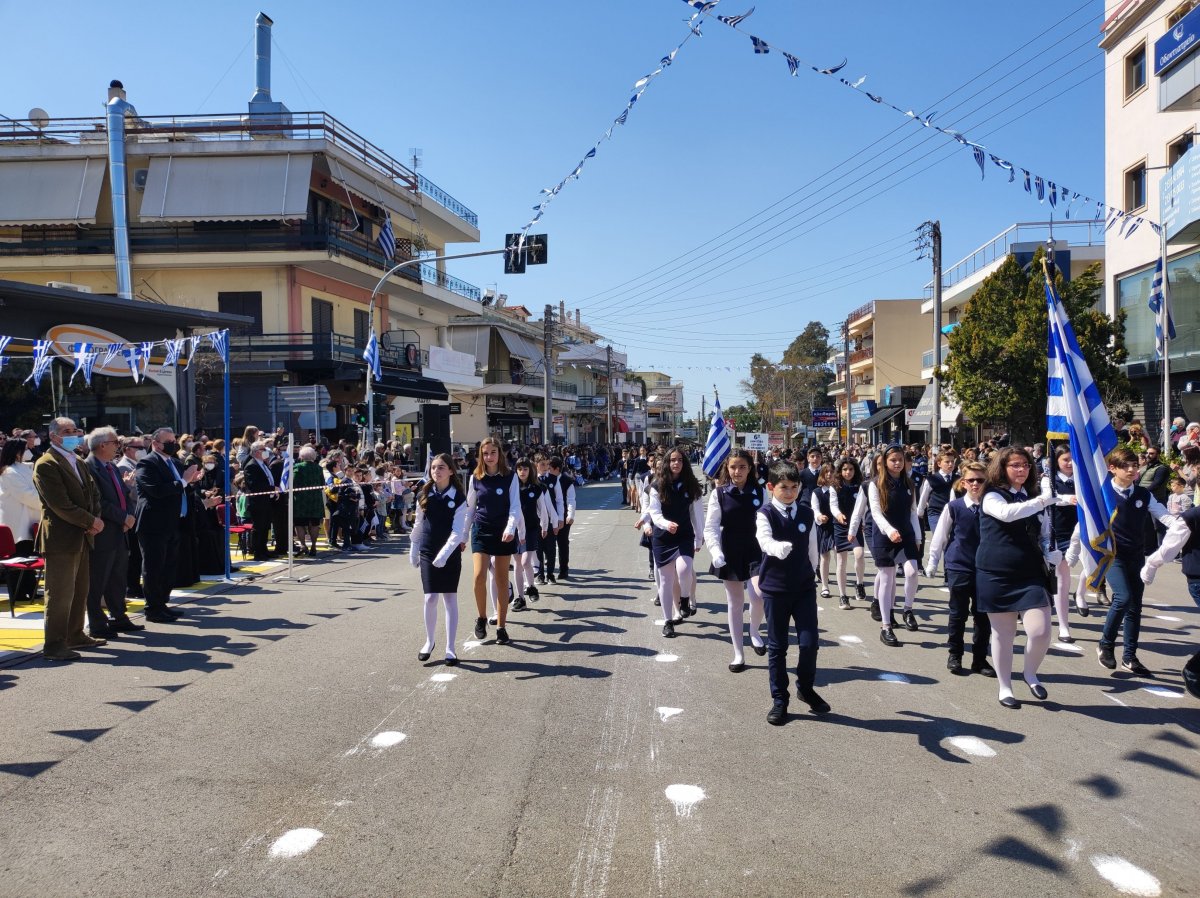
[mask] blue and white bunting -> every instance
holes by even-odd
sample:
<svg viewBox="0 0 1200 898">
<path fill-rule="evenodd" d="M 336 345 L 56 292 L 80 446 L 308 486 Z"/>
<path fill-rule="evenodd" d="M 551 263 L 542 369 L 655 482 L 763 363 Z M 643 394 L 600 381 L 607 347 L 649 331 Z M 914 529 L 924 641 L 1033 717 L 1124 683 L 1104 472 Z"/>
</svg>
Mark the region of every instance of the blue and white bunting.
<svg viewBox="0 0 1200 898">
<path fill-rule="evenodd" d="M 8 336 L 0 336 L 0 371 L 2 371 L 5 363 L 4 353 L 7 347 L 12 342 L 12 337 Z"/>
<path fill-rule="evenodd" d="M 124 350 L 124 355 L 126 363 L 130 370 L 132 378 L 135 384 L 141 382 L 143 369 L 141 355 L 142 357 L 142 349 L 137 345 L 129 345 Z"/>
<path fill-rule="evenodd" d="M 756 7 L 751 7 L 745 14 L 725 16 L 717 15 L 717 19 L 734 28 L 754 13 Z"/>
<path fill-rule="evenodd" d="M 754 35 L 750 35 L 754 53 L 764 55 L 769 54 L 770 48 L 767 43 Z"/>
<path fill-rule="evenodd" d="M 119 356 L 124 348 L 124 344 L 118 343 L 111 343 L 106 345 L 103 358 L 100 363 L 101 368 L 105 368 Z"/>
<path fill-rule="evenodd" d="M 77 375 L 87 366 L 88 370 L 85 374 L 85 380 L 89 386 L 91 382 L 91 368 L 87 364 L 89 357 L 93 356 L 91 344 L 84 342 L 74 343 L 73 350 L 73 357 L 75 362 L 74 369 L 68 382 L 68 387 L 72 385 Z"/>
<path fill-rule="evenodd" d="M 146 376 L 151 359 L 152 354 L 157 341 L 144 341 L 139 344 L 142 368 L 142 374 L 143 378 Z"/>
<path fill-rule="evenodd" d="M 177 365 L 182 354 L 183 349 L 186 342 L 186 338 L 171 338 L 164 341 L 166 350 L 166 355 L 163 363 L 160 369 L 160 373 L 164 373 L 169 369 Z"/>
<path fill-rule="evenodd" d="M 228 330 L 213 331 L 207 336 L 213 349 L 224 359 L 227 353 L 228 339 Z"/>
<path fill-rule="evenodd" d="M 33 381 L 35 388 L 39 388 L 42 379 L 51 366 L 53 359 L 49 354 L 52 344 L 50 340 L 36 340 L 34 344 L 33 365 L 31 372 L 24 382 Z"/>
<path fill-rule="evenodd" d="M 188 342 L 188 353 L 187 362 L 185 367 L 189 368 L 204 338 L 202 335 L 193 335 L 187 338 Z"/>
</svg>

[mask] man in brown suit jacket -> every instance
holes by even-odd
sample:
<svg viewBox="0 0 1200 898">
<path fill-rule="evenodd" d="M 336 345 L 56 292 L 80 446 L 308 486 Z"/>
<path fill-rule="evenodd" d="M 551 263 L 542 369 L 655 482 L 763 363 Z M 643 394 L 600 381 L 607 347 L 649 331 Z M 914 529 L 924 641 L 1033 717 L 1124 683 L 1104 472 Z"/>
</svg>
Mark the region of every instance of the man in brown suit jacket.
<svg viewBox="0 0 1200 898">
<path fill-rule="evenodd" d="M 44 656 L 49 660 L 71 661 L 81 656 L 72 649 L 103 645 L 105 640 L 91 638 L 83 632 L 90 575 L 90 550 L 94 536 L 104 529 L 99 493 L 88 467 L 75 453 L 83 438 L 70 418 L 56 418 L 49 425 L 50 449 L 35 462 L 33 478 L 43 506 L 37 537 L 37 548 L 45 557 L 45 587 Z"/>
</svg>

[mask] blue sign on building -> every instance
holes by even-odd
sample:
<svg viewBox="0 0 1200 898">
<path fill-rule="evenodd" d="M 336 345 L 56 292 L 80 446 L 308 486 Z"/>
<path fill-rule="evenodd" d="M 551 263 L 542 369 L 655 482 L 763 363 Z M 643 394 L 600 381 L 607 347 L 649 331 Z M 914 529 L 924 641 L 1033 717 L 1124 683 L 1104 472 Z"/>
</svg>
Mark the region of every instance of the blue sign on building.
<svg viewBox="0 0 1200 898">
<path fill-rule="evenodd" d="M 856 402 L 851 403 L 850 411 L 851 423 L 856 424 L 870 417 L 877 410 L 875 401 L 871 400 Z"/>
<path fill-rule="evenodd" d="M 1159 75 L 1184 59 L 1200 40 L 1200 7 L 1197 7 L 1182 18 L 1174 27 L 1155 42 L 1154 49 L 1154 74 Z"/>
<path fill-rule="evenodd" d="M 1200 153 L 1193 147 L 1183 155 L 1160 180 L 1160 219 L 1165 231 L 1165 238 L 1168 243 L 1194 243 L 1200 232 Z"/>
<path fill-rule="evenodd" d="M 812 411 L 812 427 L 819 429 L 826 429 L 838 427 L 839 425 L 838 413 L 836 408 L 814 408 Z"/>
</svg>

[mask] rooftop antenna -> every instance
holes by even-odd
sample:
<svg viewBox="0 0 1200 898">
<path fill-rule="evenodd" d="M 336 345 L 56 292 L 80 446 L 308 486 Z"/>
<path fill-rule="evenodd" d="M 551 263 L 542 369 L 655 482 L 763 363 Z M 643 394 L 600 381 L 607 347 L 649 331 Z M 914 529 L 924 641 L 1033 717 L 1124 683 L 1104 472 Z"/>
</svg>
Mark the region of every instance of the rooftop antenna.
<svg viewBox="0 0 1200 898">
<path fill-rule="evenodd" d="M 422 166 L 422 159 L 423 149 L 418 147 L 412 147 L 408 149 L 411 161 L 411 168 L 414 173 Z"/>
</svg>

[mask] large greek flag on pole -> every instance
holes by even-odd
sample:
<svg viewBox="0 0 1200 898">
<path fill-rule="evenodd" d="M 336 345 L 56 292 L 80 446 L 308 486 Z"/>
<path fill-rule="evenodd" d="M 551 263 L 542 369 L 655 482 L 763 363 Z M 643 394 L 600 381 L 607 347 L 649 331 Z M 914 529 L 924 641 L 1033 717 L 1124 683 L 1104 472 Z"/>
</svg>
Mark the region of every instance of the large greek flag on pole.
<svg viewBox="0 0 1200 898">
<path fill-rule="evenodd" d="M 716 477 L 722 463 L 731 450 L 730 441 L 718 400 L 715 400 L 709 432 L 702 461 L 702 468 L 705 474 L 712 479 Z"/>
<path fill-rule="evenodd" d="M 1163 258 L 1161 254 L 1156 261 L 1148 305 L 1155 316 L 1155 359 L 1161 359 L 1164 351 L 1164 330 L 1170 339 L 1176 339 L 1176 334 L 1170 302 L 1168 284 L 1164 270 Z"/>
<path fill-rule="evenodd" d="M 372 330 L 362 356 L 370 369 L 372 376 L 375 380 L 381 380 L 381 365 L 378 340 L 373 330 Z"/>
<path fill-rule="evenodd" d="M 1115 447 L 1117 440 L 1109 418 L 1082 354 L 1065 310 L 1054 289 L 1051 278 L 1047 275 L 1045 287 L 1049 324 L 1047 432 L 1050 438 L 1068 438 L 1073 461 L 1080 543 L 1083 548 L 1084 567 L 1091 576 L 1089 584 L 1096 589 L 1103 580 L 1114 553 L 1114 537 L 1110 526 L 1116 510 L 1112 504 L 1112 492 L 1103 488 L 1108 477 L 1105 455 Z"/>
</svg>

